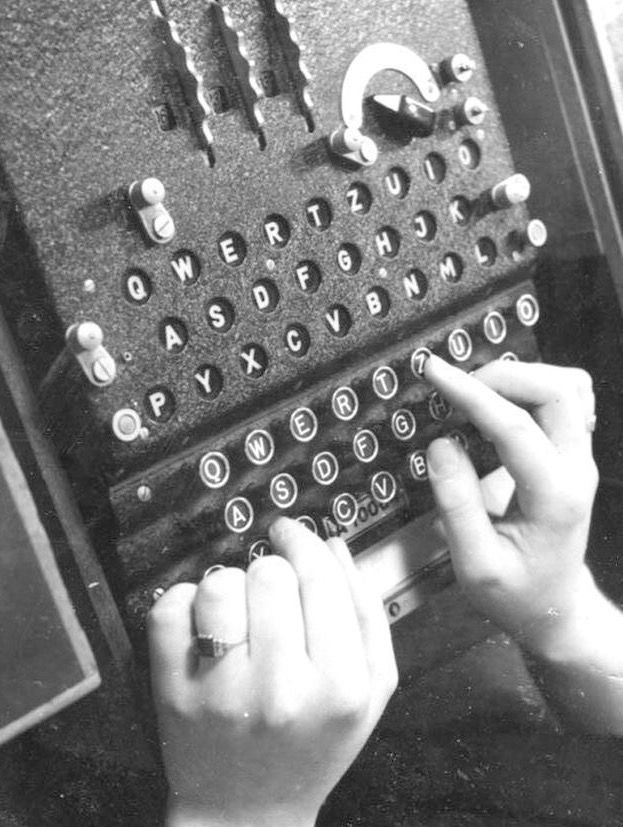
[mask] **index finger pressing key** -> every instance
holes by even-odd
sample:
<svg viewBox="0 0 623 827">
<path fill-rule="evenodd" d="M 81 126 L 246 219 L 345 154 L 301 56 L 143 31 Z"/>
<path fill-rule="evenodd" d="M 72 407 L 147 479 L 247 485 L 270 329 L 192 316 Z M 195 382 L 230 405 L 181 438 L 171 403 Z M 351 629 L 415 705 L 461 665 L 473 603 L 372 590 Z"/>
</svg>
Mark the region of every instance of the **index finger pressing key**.
<svg viewBox="0 0 623 827">
<path fill-rule="evenodd" d="M 527 506 L 531 503 L 538 504 L 551 491 L 560 457 L 555 447 L 544 432 L 526 411 L 504 398 L 479 380 L 448 364 L 433 354 L 427 361 L 425 368 L 425 376 L 453 406 L 462 412 L 473 425 L 477 427 L 484 437 L 494 443 L 501 461 L 518 484 L 518 492 Z"/>
<path fill-rule="evenodd" d="M 554 444 L 563 451 L 573 453 L 579 456 L 592 456 L 592 431 L 594 427 L 595 400 L 590 376 L 582 370 L 539 363 L 527 363 L 496 360 L 483 366 L 474 374 L 483 382 L 510 401 L 530 407 L 536 420 Z"/>
</svg>

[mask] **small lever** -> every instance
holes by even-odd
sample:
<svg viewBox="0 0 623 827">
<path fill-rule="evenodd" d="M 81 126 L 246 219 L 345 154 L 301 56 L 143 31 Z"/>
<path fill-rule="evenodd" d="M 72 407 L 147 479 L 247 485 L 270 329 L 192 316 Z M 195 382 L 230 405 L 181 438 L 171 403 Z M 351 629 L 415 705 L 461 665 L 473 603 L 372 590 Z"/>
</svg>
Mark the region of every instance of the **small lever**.
<svg viewBox="0 0 623 827">
<path fill-rule="evenodd" d="M 103 345 L 103 331 L 99 325 L 90 321 L 84 321 L 70 326 L 66 332 L 66 343 L 75 356 L 83 371 L 91 383 L 98 387 L 104 387 L 110 385 L 116 377 L 116 362 Z"/>
<path fill-rule="evenodd" d="M 530 195 L 531 187 L 529 179 L 524 174 L 516 173 L 503 180 L 492 187 L 490 191 L 491 202 L 499 209 L 504 209 L 525 202 Z"/>
<path fill-rule="evenodd" d="M 433 108 L 424 104 L 409 96 L 396 94 L 379 94 L 372 97 L 373 102 L 386 111 L 393 114 L 405 124 L 413 134 L 419 137 L 425 137 L 431 135 L 435 128 L 436 114 Z"/>
<path fill-rule="evenodd" d="M 143 229 L 151 241 L 160 244 L 165 244 L 171 241 L 175 234 L 175 225 L 171 216 L 164 206 L 165 190 L 164 186 L 159 179 L 151 177 L 142 180 L 133 182 L 129 188 L 129 200 L 140 222 Z"/>
</svg>

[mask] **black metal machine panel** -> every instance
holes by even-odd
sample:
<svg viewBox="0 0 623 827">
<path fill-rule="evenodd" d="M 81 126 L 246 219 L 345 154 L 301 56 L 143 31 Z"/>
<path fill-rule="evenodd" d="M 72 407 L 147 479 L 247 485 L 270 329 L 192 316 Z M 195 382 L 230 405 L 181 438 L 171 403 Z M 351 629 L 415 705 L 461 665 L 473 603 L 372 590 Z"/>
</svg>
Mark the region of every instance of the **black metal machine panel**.
<svg viewBox="0 0 623 827">
<path fill-rule="evenodd" d="M 430 346 L 467 368 L 500 355 L 536 356 L 529 330 L 539 317 L 531 285 L 506 290 L 526 279 L 544 228 L 526 216 L 527 180 L 516 175 L 467 6 L 454 1 L 433 12 L 429 4 L 393 6 L 389 15 L 358 4 L 218 3 L 175 2 L 85 8 L 47 5 L 27 20 L 17 5 L 4 18 L 7 60 L 0 148 L 8 188 L 29 236 L 31 259 L 6 275 L 5 304 L 19 336 L 38 346 L 30 368 L 41 380 L 41 400 L 88 502 L 106 479 L 119 534 L 114 548 L 103 548 L 140 620 L 154 588 L 200 572 L 214 558 L 240 563 L 267 551 L 266 525 L 278 512 L 302 516 L 321 534 L 342 532 L 356 549 L 429 508 L 422 449 L 434 434 L 458 425 L 430 394 L 418 375 L 416 352 Z M 371 505 L 377 530 L 356 531 Z M 474 447 L 483 471 L 493 463 Z"/>
<path fill-rule="evenodd" d="M 528 182 L 514 167 L 470 15 L 465 2 L 377 4 L 309 2 L 177 2 L 42 5 L 25 19 L 21 4 L 9 3 L 3 18 L 3 42 L 9 45 L 3 83 L 0 151 L 7 184 L 29 236 L 32 268 L 15 268 L 6 276 L 5 303 L 19 333 L 46 317 L 35 360 L 43 404 L 84 493 L 110 485 L 119 543 L 105 555 L 118 563 L 122 592 L 139 590 L 141 615 L 150 590 L 182 576 L 196 576 L 214 558 L 240 562 L 268 550 L 264 537 L 269 520 L 279 513 L 302 516 L 321 533 L 340 531 L 357 540 L 353 526 L 369 506 L 409 519 L 431 506 L 416 458 L 447 415 L 431 408 L 411 355 L 429 346 L 466 367 L 503 354 L 537 356 L 529 331 L 539 314 L 529 283 L 508 294 L 505 289 L 528 279 L 536 247 L 544 241 L 542 224 L 527 219 Z M 296 432 L 292 416 L 302 409 L 314 436 Z M 404 411 L 414 428 L 396 433 L 397 412 Z"/>
<path fill-rule="evenodd" d="M 266 530 L 279 513 L 300 519 L 322 536 L 344 536 L 363 573 L 382 589 L 392 622 L 420 606 L 422 611 L 394 627 L 394 644 L 406 680 L 443 663 L 409 709 L 418 730 L 410 737 L 391 718 L 364 763 L 362 788 L 392 772 L 387 798 L 368 810 L 369 823 L 395 825 L 396 777 L 406 800 L 449 802 L 448 779 L 468 779 L 470 808 L 488 781 L 456 764 L 455 719 L 437 710 L 454 707 L 457 685 L 470 722 L 474 698 L 493 716 L 528 679 L 504 672 L 509 689 L 488 695 L 460 661 L 457 680 L 447 662 L 492 631 L 448 585 L 452 578 L 445 544 L 436 531 L 424 451 L 433 437 L 449 433 L 466 445 L 489 494 L 502 494 L 495 452 L 421 377 L 423 359 L 430 350 L 469 371 L 495 358 L 550 361 L 587 367 L 596 378 L 598 419 L 594 450 L 613 501 L 603 495 L 596 508 L 594 569 L 615 600 L 619 588 L 621 425 L 621 232 L 616 210 L 620 132 L 608 151 L 595 126 L 612 111 L 578 67 L 599 63 L 586 48 L 576 56 L 569 35 L 582 29 L 586 6 L 555 0 L 394 0 L 390 2 L 307 0 L 91 0 L 4 0 L 0 17 L 0 369 L 0 416 L 24 471 L 65 583 L 95 653 L 103 688 L 5 749 L 0 814 L 12 823 L 28 788 L 12 774 L 14 757 L 35 786 L 42 766 L 56 779 L 32 792 L 32 823 L 144 824 L 158 819 L 164 786 L 138 722 L 150 733 L 144 619 L 156 592 L 220 562 L 243 566 L 271 550 Z M 450 771 L 433 741 L 423 762 L 433 769 L 414 784 L 412 754 L 406 750 L 404 781 L 395 768 L 397 738 L 418 756 L 435 721 L 452 737 Z M 110 790 L 137 788 L 135 810 L 131 793 L 119 807 Z M 520 701 L 534 723 L 535 697 L 523 694 Z M 322 824 L 347 823 L 329 810 Z M 524 764 L 536 768 L 531 739 Z"/>
</svg>

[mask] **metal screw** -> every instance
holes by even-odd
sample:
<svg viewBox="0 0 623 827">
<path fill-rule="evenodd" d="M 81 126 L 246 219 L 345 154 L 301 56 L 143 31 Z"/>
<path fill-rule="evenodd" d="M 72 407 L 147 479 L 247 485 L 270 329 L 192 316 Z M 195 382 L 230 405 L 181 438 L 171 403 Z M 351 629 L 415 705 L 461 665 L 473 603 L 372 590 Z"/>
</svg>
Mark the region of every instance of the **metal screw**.
<svg viewBox="0 0 623 827">
<path fill-rule="evenodd" d="M 150 487 L 145 484 L 140 484 L 137 489 L 137 497 L 139 501 L 145 503 L 150 501 L 152 497 L 152 491 Z"/>
<path fill-rule="evenodd" d="M 174 222 L 168 213 L 163 213 L 154 217 L 152 224 L 153 231 L 155 235 L 162 239 L 172 238 L 175 232 Z"/>
<path fill-rule="evenodd" d="M 399 603 L 396 601 L 394 601 L 389 604 L 388 609 L 389 614 L 393 618 L 397 617 L 401 612 L 401 608 Z"/>
</svg>

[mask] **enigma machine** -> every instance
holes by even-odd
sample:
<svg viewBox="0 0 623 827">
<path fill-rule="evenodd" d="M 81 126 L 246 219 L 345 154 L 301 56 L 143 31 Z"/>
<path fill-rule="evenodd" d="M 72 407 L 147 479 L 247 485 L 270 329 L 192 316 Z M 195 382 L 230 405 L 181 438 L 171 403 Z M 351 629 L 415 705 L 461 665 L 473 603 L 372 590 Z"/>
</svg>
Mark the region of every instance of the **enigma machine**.
<svg viewBox="0 0 623 827">
<path fill-rule="evenodd" d="M 493 359 L 550 360 L 590 367 L 603 388 L 602 410 L 621 402 L 611 372 L 619 354 L 619 285 L 610 277 L 620 259 L 617 170 L 608 165 L 621 139 L 600 114 L 611 104 L 584 3 L 395 0 L 392 4 L 367 0 L 116 0 L 83 3 L 4 0 L 0 23 L 0 299 L 4 316 L 0 359 L 3 509 L 13 517 L 2 546 L 3 585 L 14 583 L 4 610 L 0 739 L 7 740 L 98 686 L 100 703 L 145 682 L 144 621 L 155 595 L 181 579 L 197 580 L 216 561 L 240 566 L 271 552 L 266 528 L 280 513 L 299 519 L 321 536 L 343 536 L 362 568 L 382 589 L 389 618 L 417 626 L 412 611 L 444 591 L 452 579 L 446 549 L 435 533 L 424 449 L 435 436 L 448 433 L 465 443 L 495 502 L 498 492 L 495 452 L 422 378 L 422 363 L 431 350 L 468 371 Z M 24 600 L 45 619 L 49 633 L 34 644 L 31 666 L 15 666 L 24 652 Z M 604 449 L 610 476 L 617 477 L 618 447 Z"/>
</svg>

